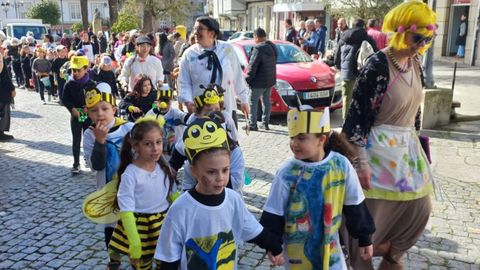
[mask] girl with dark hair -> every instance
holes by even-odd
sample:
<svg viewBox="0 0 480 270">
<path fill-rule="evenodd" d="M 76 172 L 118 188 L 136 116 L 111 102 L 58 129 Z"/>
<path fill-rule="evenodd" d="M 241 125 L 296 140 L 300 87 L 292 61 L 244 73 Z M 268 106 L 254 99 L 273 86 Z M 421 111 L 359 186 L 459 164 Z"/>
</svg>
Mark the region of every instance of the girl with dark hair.
<svg viewBox="0 0 480 270">
<path fill-rule="evenodd" d="M 135 77 L 133 91 L 128 94 L 123 101 L 119 105 L 120 109 L 126 110 L 128 113 L 128 117 L 129 121 L 134 121 L 138 118 L 142 116 L 149 111 L 156 100 L 157 95 L 153 84 L 151 80 L 146 74 L 140 74 Z"/>
<path fill-rule="evenodd" d="M 132 266 L 136 269 L 152 269 L 153 257 L 159 233 L 167 210 L 171 204 L 179 195 L 176 191 L 175 179 L 168 164 L 162 155 L 162 127 L 165 122 L 163 118 L 148 117 L 139 120 L 125 137 L 120 155 L 120 165 L 118 170 L 119 180 L 116 207 L 120 212 L 120 218 L 114 230 L 109 246 L 109 253 L 110 257 L 109 270 L 119 269 L 121 255 L 128 255 Z"/>
<path fill-rule="evenodd" d="M 339 231 L 342 221 L 342 216 L 346 216 L 346 226 L 351 236 L 359 240 L 360 254 L 365 261 L 372 256 L 373 250 L 370 236 L 375 230 L 373 221 L 364 202 L 365 198 L 356 173 L 350 162 L 354 157 L 352 148 L 343 136 L 330 130 L 330 123 L 328 107 L 323 113 L 314 111 L 311 107 L 300 111 L 296 109 L 289 110 L 287 118 L 290 147 L 293 153 L 294 157 L 284 162 L 276 174 L 260 221 L 263 226 L 273 232 L 284 241 L 284 254 L 288 257 L 286 269 L 290 269 L 290 263 L 295 262 L 296 269 L 348 269 L 345 261 L 340 242 Z"/>
</svg>

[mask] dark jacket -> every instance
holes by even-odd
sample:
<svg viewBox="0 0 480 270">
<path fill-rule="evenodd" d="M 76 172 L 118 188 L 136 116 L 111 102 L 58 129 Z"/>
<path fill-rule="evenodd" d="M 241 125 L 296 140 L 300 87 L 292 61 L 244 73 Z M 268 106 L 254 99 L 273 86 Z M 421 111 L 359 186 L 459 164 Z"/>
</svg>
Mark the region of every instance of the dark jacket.
<svg viewBox="0 0 480 270">
<path fill-rule="evenodd" d="M 85 84 L 81 84 L 74 80 L 70 79 L 65 85 L 63 91 L 62 101 L 63 105 L 67 108 L 70 113 L 73 108 L 84 108 L 85 104 L 85 88 L 93 88 L 97 84 L 92 80 L 87 81 Z"/>
<path fill-rule="evenodd" d="M 294 28 L 294 27 L 289 28 L 291 29 L 286 30 L 285 36 L 285 40 L 291 42 L 295 44 L 297 44 L 297 32 Z"/>
<path fill-rule="evenodd" d="M 30 54 L 26 54 L 25 56 L 21 56 L 21 64 L 22 70 L 26 78 L 28 79 L 32 78 L 32 74 L 31 61 L 32 55 Z"/>
<path fill-rule="evenodd" d="M 110 85 L 111 89 L 113 95 L 117 96 L 118 94 L 118 88 L 117 86 L 115 73 L 112 70 L 108 71 L 103 70 L 99 68 L 98 68 L 94 70 L 95 77 L 94 80 L 98 82 L 104 82 Z"/>
<path fill-rule="evenodd" d="M 139 108 L 143 113 L 135 114 L 133 114 L 129 112 L 129 118 L 128 116 L 129 121 L 135 121 L 135 119 L 143 115 L 148 112 L 152 108 L 152 104 L 156 101 L 157 95 L 156 91 L 153 88 L 152 91 L 145 97 L 138 97 L 134 95 L 127 95 L 122 101 L 119 105 L 120 109 L 123 109 L 127 111 L 129 106 L 134 106 Z"/>
<path fill-rule="evenodd" d="M 326 35 L 328 29 L 326 26 L 322 25 L 319 29 L 315 30 L 317 31 L 319 35 L 318 46 L 317 45 L 318 51 L 319 53 L 323 54 L 325 53 Z"/>
<path fill-rule="evenodd" d="M 11 94 L 15 89 L 15 88 L 8 73 L 7 62 L 6 64 L 5 58 L 3 62 L 3 67 L 1 71 L 0 72 L 0 103 L 6 104 L 10 103 L 12 99 Z"/>
<path fill-rule="evenodd" d="M 338 45 L 335 54 L 335 64 L 337 68 L 341 70 L 341 79 L 347 81 L 354 80 L 359 74 L 357 67 L 357 53 L 361 45 L 364 40 L 368 41 L 374 49 L 375 52 L 378 51 L 375 41 L 368 35 L 367 31 L 363 28 L 353 28 L 347 30 L 342 34 Z"/>
<path fill-rule="evenodd" d="M 105 36 L 103 36 L 99 38 L 100 52 L 101 53 L 105 53 L 107 49 L 107 41 Z"/>
<path fill-rule="evenodd" d="M 270 41 L 266 41 L 258 44 L 253 48 L 250 58 L 248 67 L 248 71 L 246 79 L 247 82 L 251 88 L 269 88 L 274 86 L 276 82 L 276 73 L 277 51 L 275 45 Z"/>
</svg>

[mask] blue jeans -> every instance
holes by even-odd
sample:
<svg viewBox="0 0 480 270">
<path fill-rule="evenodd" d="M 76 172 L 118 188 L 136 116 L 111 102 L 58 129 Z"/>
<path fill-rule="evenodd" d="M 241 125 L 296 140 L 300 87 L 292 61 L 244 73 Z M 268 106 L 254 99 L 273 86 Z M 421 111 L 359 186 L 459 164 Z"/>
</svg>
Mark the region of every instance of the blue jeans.
<svg viewBox="0 0 480 270">
<path fill-rule="evenodd" d="M 465 46 L 463 45 L 459 45 L 458 48 L 457 52 L 457 56 L 464 57 L 465 53 Z"/>
<path fill-rule="evenodd" d="M 271 104 L 270 100 L 271 92 L 271 87 L 267 88 L 251 88 L 250 107 L 250 126 L 257 126 L 257 119 L 258 103 L 261 96 L 262 98 L 262 111 L 263 109 L 262 122 L 265 124 L 269 124 L 271 109 Z"/>
</svg>

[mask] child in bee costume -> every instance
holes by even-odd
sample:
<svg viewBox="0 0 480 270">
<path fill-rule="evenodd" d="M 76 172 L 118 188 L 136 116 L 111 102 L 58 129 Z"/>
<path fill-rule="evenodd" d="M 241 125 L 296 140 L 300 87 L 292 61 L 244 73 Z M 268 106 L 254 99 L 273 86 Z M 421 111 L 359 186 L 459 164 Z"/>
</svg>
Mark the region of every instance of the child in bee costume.
<svg viewBox="0 0 480 270">
<path fill-rule="evenodd" d="M 290 147 L 294 156 L 283 163 L 276 174 L 260 221 L 263 226 L 283 238 L 286 269 L 308 270 L 312 269 L 335 270 L 348 270 L 341 247 L 338 232 L 342 221 L 342 215 L 346 217 L 346 227 L 352 237 L 358 239 L 362 258 L 367 259 L 371 257 L 373 252 L 371 237 L 375 229 L 372 219 L 364 202 L 365 198 L 356 173 L 348 158 L 354 157 L 353 152 L 347 140 L 339 134 L 331 131 L 328 108 L 323 112 L 313 111 L 311 107 L 305 105 L 304 110 L 293 109 L 288 112 L 287 121 L 290 140 Z"/>
<path fill-rule="evenodd" d="M 168 160 L 172 155 L 175 144 L 181 141 L 185 125 L 190 115 L 172 106 L 173 95 L 173 91 L 168 88 L 168 84 L 163 84 L 157 91 L 157 99 L 154 104 L 152 109 L 147 112 L 146 116 L 161 117 L 165 118 L 165 124 L 163 128 L 163 149 L 165 157 Z"/>
<path fill-rule="evenodd" d="M 145 117 L 136 121 L 135 125 L 126 136 L 121 152 L 121 163 L 118 171 L 119 181 L 116 205 L 120 213 L 120 219 L 115 228 L 109 246 L 109 254 L 112 261 L 109 265 L 109 270 L 114 270 L 118 268 L 122 254 L 129 256 L 131 265 L 136 269 L 152 269 L 153 257 L 160 231 L 166 212 L 170 205 L 178 196 L 175 180 L 167 161 L 163 158 L 162 143 L 162 130 L 164 122 L 164 118 Z"/>
<path fill-rule="evenodd" d="M 214 85 L 208 85 L 205 89 L 204 94 L 195 98 L 194 102 L 196 107 L 196 112 L 189 117 L 187 124 L 189 124 L 200 118 L 208 116 L 212 118 L 216 118 L 227 132 L 227 136 L 230 142 L 229 146 L 231 158 L 230 177 L 227 187 L 241 193 L 244 185 L 245 177 L 244 171 L 245 169 L 245 163 L 243 155 L 237 140 L 238 136 L 233 120 L 227 112 L 221 111 L 221 102 L 222 97 L 217 90 L 223 91 Z M 185 149 L 184 141 L 181 141 L 176 144 L 171 158 L 169 162 L 172 168 L 177 172 L 184 165 L 184 177 L 182 185 L 183 190 L 188 190 L 194 187 L 196 182 L 190 170 L 190 164 L 187 159 L 189 154 Z"/>
<path fill-rule="evenodd" d="M 110 182 L 117 180 L 117 172 L 120 161 L 120 151 L 125 135 L 130 131 L 134 124 L 115 117 L 116 107 L 115 97 L 111 93 L 111 87 L 106 83 L 100 83 L 93 88 L 86 89 L 85 94 L 85 102 L 89 117 L 92 121 L 93 125 L 85 131 L 83 145 L 85 159 L 90 168 L 96 172 L 97 189 L 100 189 Z M 96 222 L 101 219 L 101 223 L 112 223 L 105 226 L 105 240 L 107 247 L 109 242 L 116 222 L 115 218 L 110 218 L 112 210 L 98 213 L 97 208 L 93 207 L 90 211 L 84 211 L 89 218 Z"/>
<path fill-rule="evenodd" d="M 154 258 L 161 261 L 161 270 L 175 269 L 190 270 L 237 269 L 237 254 L 239 246 L 245 241 L 252 242 L 269 251 L 273 264 L 281 264 L 279 253 L 281 242 L 261 226 L 255 218 L 247 209 L 240 195 L 232 190 L 225 188 L 229 177 L 228 169 L 230 162 L 230 149 L 226 132 L 218 121 L 208 118 L 198 118 L 187 127 L 184 133 L 183 138 L 188 159 L 192 166 L 192 171 L 198 182 L 194 188 L 182 194 L 171 206 L 163 223 L 156 249 Z"/>
</svg>

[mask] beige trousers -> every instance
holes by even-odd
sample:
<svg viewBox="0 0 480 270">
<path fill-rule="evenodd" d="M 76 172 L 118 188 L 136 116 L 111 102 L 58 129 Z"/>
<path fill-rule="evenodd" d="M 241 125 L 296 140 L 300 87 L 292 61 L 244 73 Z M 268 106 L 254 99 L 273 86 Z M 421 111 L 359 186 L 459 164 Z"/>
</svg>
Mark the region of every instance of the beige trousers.
<svg viewBox="0 0 480 270">
<path fill-rule="evenodd" d="M 378 270 L 403 270 L 403 258 L 407 250 L 415 244 L 422 234 L 427 223 L 432 209 L 430 195 L 422 198 L 410 201 L 393 201 L 374 199 L 366 199 L 365 201 L 375 224 L 376 230 L 372 237 L 372 241 L 374 249 L 374 256 L 382 256 L 383 258 Z M 358 241 L 349 237 L 346 244 L 349 249 L 350 259 L 350 265 L 356 270 L 374 270 L 372 260 L 365 261 L 359 256 Z"/>
</svg>

